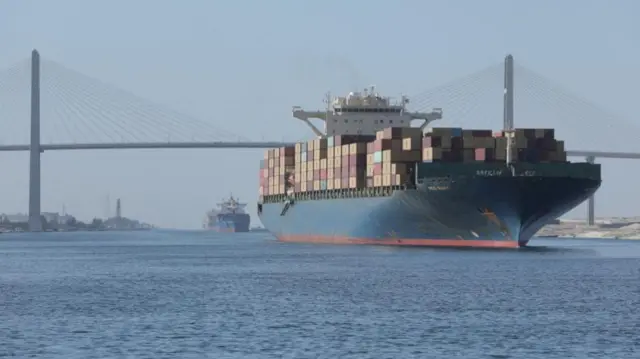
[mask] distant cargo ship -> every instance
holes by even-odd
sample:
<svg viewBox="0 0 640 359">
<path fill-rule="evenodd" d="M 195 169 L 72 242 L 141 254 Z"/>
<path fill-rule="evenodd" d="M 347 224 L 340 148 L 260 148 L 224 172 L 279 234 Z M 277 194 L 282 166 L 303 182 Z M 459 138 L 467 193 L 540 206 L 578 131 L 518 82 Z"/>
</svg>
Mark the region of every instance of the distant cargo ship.
<svg viewBox="0 0 640 359">
<path fill-rule="evenodd" d="M 203 228 L 219 232 L 250 232 L 250 215 L 245 212 L 246 203 L 241 203 L 231 195 L 229 199 L 223 200 L 223 202 L 217 204 L 217 208 L 207 212 L 204 223 Z"/>
<path fill-rule="evenodd" d="M 405 108 L 406 98 L 396 104 L 372 90 L 328 100 L 326 110 L 308 112 L 294 106 L 293 116 L 310 125 L 318 138 L 291 146 L 267 150 L 261 163 L 258 214 L 265 227 L 281 241 L 301 242 L 419 246 L 453 246 L 513 248 L 526 245 L 535 233 L 545 225 L 574 208 L 593 194 L 601 184 L 600 164 L 567 162 L 563 141 L 555 140 L 554 129 L 513 129 L 508 125 L 500 132 L 454 128 L 426 128 L 427 124 L 442 117 L 441 108 L 425 113 L 412 113 Z M 309 122 L 309 118 L 321 118 L 326 125 L 322 132 Z M 424 120 L 421 127 L 411 127 L 412 120 Z"/>
</svg>

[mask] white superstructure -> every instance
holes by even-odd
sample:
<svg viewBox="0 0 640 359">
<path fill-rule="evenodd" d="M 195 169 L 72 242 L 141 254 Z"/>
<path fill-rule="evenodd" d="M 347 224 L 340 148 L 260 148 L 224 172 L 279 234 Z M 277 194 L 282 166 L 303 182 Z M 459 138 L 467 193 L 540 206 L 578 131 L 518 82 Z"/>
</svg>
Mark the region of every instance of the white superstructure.
<svg viewBox="0 0 640 359">
<path fill-rule="evenodd" d="M 442 109 L 436 107 L 430 112 L 424 113 L 407 111 L 406 104 L 410 101 L 404 95 L 399 102 L 392 102 L 391 98 L 381 96 L 375 91 L 375 87 L 371 85 L 370 89 L 366 89 L 362 92 L 351 92 L 345 97 L 332 97 L 328 94 L 326 99 L 327 107 L 325 111 L 306 111 L 297 106 L 293 107 L 293 116 L 307 123 L 317 136 L 323 137 L 337 135 L 373 135 L 379 130 L 389 127 L 411 127 L 412 120 L 422 120 L 421 129 L 425 128 L 428 123 L 442 118 Z M 309 121 L 313 118 L 325 121 L 324 131 L 320 130 Z"/>
</svg>

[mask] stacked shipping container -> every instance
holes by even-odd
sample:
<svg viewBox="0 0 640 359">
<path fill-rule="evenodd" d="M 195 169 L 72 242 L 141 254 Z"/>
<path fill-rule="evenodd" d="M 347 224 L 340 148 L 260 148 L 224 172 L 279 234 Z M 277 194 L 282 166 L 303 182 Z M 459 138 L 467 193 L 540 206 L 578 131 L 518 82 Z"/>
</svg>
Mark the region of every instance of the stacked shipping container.
<svg viewBox="0 0 640 359">
<path fill-rule="evenodd" d="M 281 194 L 285 194 L 291 186 L 292 176 L 294 168 L 294 147 L 281 147 L 283 148 L 270 149 L 265 152 L 264 158 L 261 162 L 260 177 L 260 196 L 276 195 Z"/>
<path fill-rule="evenodd" d="M 395 128 L 391 127 L 377 132 L 376 139 L 367 145 L 367 187 L 380 187 L 400 185 L 405 183 L 413 168 L 412 164 L 421 161 L 422 135 L 422 131 L 418 128 Z"/>
<path fill-rule="evenodd" d="M 353 189 L 364 187 L 367 142 L 372 140 L 374 136 L 355 136 L 343 135 L 317 139 L 303 143 L 297 143 L 294 150 L 295 154 L 294 162 L 295 192 L 301 192 L 352 188 Z"/>
<path fill-rule="evenodd" d="M 504 131 L 493 133 L 489 130 L 464 130 L 460 128 L 428 128 L 422 141 L 422 162 L 505 162 L 507 155 L 507 135 Z M 553 129 L 514 129 L 511 158 L 516 162 L 538 163 L 543 162 L 566 162 L 566 152 L 564 148 L 564 142 L 555 139 Z"/>
<path fill-rule="evenodd" d="M 352 189 L 401 185 L 406 182 L 415 162 L 505 162 L 508 139 L 504 131 L 495 133 L 489 130 L 464 130 L 460 128 L 429 128 L 424 134 L 419 128 L 391 127 L 380 131 L 374 136 L 340 135 L 298 143 L 294 146 L 267 150 L 261 163 L 260 178 L 260 196 L 340 189 Z M 565 142 L 554 139 L 554 129 L 515 129 L 513 135 L 511 158 L 516 162 L 566 162 Z"/>
</svg>

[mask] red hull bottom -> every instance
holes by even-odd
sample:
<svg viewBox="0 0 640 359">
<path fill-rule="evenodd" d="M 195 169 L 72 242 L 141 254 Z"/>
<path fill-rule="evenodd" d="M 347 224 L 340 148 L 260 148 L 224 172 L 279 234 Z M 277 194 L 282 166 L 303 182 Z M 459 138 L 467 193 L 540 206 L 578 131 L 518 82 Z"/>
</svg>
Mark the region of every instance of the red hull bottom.
<svg viewBox="0 0 640 359">
<path fill-rule="evenodd" d="M 359 238 L 336 236 L 306 235 L 278 235 L 277 239 L 283 242 L 310 243 L 335 244 L 352 244 L 375 245 L 400 246 L 446 247 L 494 248 L 518 248 L 520 247 L 517 241 L 496 240 L 471 240 L 449 239 L 381 239 Z"/>
</svg>

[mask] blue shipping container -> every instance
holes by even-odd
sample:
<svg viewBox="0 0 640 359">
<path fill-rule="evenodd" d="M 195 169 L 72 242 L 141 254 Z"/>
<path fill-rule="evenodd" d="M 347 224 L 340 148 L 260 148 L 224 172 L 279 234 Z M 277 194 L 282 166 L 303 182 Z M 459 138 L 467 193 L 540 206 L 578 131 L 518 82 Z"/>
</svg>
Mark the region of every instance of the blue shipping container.
<svg viewBox="0 0 640 359">
<path fill-rule="evenodd" d="M 382 161 L 382 151 L 376 151 L 375 153 L 374 151 L 373 157 L 374 163 L 381 163 Z"/>
</svg>

